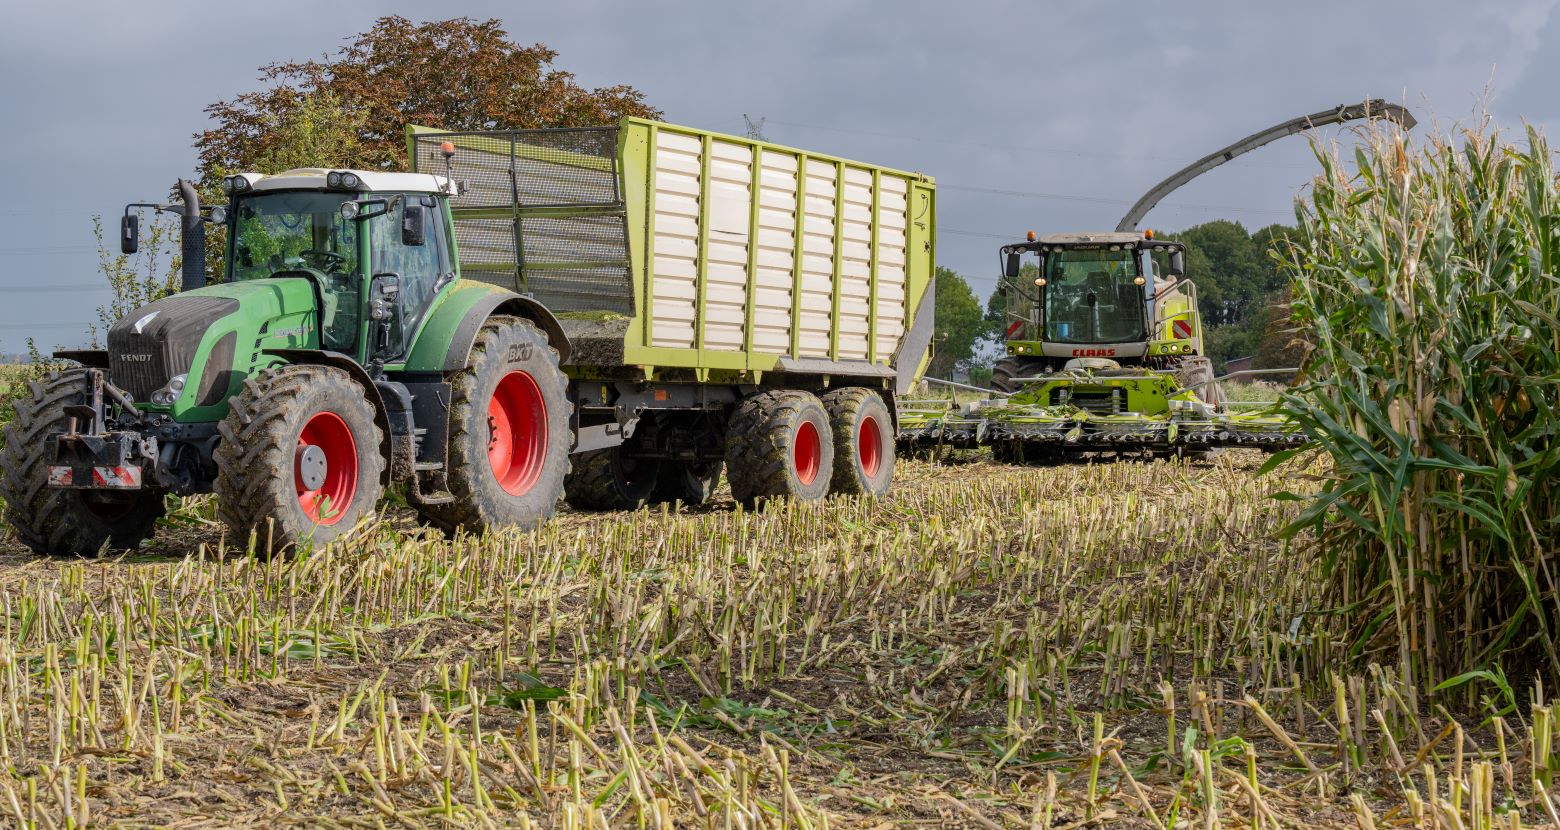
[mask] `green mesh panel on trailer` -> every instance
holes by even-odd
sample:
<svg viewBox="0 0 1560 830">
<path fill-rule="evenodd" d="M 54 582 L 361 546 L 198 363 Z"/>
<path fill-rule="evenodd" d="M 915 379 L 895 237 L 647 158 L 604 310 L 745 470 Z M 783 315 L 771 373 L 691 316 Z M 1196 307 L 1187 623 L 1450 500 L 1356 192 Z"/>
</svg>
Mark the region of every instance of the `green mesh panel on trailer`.
<svg viewBox="0 0 1560 830">
<path fill-rule="evenodd" d="M 451 200 L 463 276 L 531 294 L 555 311 L 606 311 L 630 315 L 634 314 L 625 210 L 619 185 L 616 127 L 472 132 L 417 132 L 413 138 L 413 170 L 451 176 L 458 190 Z M 446 161 L 443 144 L 453 144 L 454 154 Z"/>
</svg>

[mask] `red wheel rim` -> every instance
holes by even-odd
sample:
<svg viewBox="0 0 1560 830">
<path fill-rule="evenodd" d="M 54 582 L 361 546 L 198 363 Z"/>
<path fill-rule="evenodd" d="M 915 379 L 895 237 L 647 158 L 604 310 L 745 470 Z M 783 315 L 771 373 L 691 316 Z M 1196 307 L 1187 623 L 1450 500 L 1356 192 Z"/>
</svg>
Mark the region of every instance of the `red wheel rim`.
<svg viewBox="0 0 1560 830">
<path fill-rule="evenodd" d="M 858 454 L 863 471 L 868 478 L 876 477 L 880 469 L 882 461 L 882 433 L 876 417 L 868 416 L 862 421 L 858 437 Z"/>
<path fill-rule="evenodd" d="M 490 432 L 488 455 L 491 467 L 500 486 L 511 495 L 523 495 L 531 489 L 540 477 L 548 449 L 546 439 L 547 409 L 540 388 L 529 373 L 515 370 L 499 380 L 488 408 Z"/>
<path fill-rule="evenodd" d="M 333 525 L 340 521 L 354 497 L 359 475 L 356 445 L 351 430 L 339 415 L 328 411 L 315 413 L 305 424 L 300 434 L 295 459 L 295 485 L 301 509 L 310 520 L 321 525 Z M 316 447 L 323 453 L 325 468 L 322 482 L 316 487 L 310 488 L 302 464 L 308 447 Z"/>
<path fill-rule="evenodd" d="M 798 480 L 805 485 L 810 485 L 816 480 L 821 464 L 821 440 L 816 426 L 810 421 L 803 421 L 797 429 L 793 443 L 793 462 Z"/>
</svg>

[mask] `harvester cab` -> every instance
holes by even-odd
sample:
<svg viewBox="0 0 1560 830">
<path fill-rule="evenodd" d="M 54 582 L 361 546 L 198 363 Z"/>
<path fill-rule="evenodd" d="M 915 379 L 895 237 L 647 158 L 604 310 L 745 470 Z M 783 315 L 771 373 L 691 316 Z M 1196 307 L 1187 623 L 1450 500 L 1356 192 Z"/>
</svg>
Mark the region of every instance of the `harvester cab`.
<svg viewBox="0 0 1560 830">
<path fill-rule="evenodd" d="M 1078 359 L 1112 361 L 1117 368 L 1129 366 L 1174 371 L 1190 385 L 1197 385 L 1205 400 L 1214 401 L 1211 368 L 1203 354 L 1201 321 L 1197 309 L 1196 285 L 1185 275 L 1185 247 L 1178 242 L 1158 238 L 1150 231 L 1053 234 L 1002 247 L 1003 273 L 999 289 L 1006 302 L 1006 354 L 993 369 L 992 387 L 1000 392 L 1017 392 L 1024 378 L 1035 378 L 1064 369 Z"/>
</svg>

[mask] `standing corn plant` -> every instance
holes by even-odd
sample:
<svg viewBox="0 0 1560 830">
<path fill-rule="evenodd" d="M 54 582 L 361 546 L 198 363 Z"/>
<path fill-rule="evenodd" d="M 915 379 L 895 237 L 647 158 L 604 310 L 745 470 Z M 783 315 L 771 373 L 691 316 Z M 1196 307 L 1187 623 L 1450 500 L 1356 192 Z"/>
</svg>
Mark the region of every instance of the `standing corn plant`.
<svg viewBox="0 0 1560 830">
<path fill-rule="evenodd" d="M 1366 133 L 1349 170 L 1333 150 L 1316 149 L 1323 171 L 1298 211 L 1299 228 L 1293 239 L 1294 315 L 1315 344 L 1306 361 L 1307 382 L 1286 395 L 1283 403 L 1333 461 L 1331 478 L 1291 529 L 1312 528 L 1320 544 L 1355 655 L 1395 651 L 1406 678 L 1451 687 L 1465 671 L 1504 666 L 1510 675 L 1560 680 L 1555 640 L 1560 611 L 1557 577 L 1557 393 L 1560 376 L 1559 204 L 1550 152 L 1542 135 L 1530 128 L 1523 146 L 1504 144 L 1498 131 L 1483 126 L 1417 149 L 1395 130 Z"/>
</svg>

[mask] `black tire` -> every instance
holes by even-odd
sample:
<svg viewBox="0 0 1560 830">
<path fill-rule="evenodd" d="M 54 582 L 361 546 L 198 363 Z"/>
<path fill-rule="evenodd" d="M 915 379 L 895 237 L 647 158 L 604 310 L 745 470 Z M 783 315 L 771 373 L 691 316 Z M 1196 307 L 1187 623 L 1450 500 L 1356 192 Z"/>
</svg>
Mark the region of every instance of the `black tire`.
<svg viewBox="0 0 1560 830">
<path fill-rule="evenodd" d="M 621 446 L 574 454 L 570 460 L 571 467 L 564 484 L 565 498 L 569 505 L 578 510 L 637 510 L 649 502 L 658 480 L 662 464 L 655 459 L 637 459 L 623 455 Z"/>
<path fill-rule="evenodd" d="M 220 439 L 213 456 L 219 471 L 215 484 L 218 515 L 231 531 L 233 544 L 246 545 L 253 534 L 256 551 L 280 551 L 301 546 L 324 547 L 373 513 L 384 491 L 383 433 L 375 421 L 375 411 L 361 386 L 340 368 L 309 365 L 286 365 L 261 371 L 245 380 L 242 390 L 230 400 L 230 412 L 219 426 Z"/>
<path fill-rule="evenodd" d="M 452 379 L 447 471 L 452 502 L 419 508 L 422 519 L 453 534 L 458 528 L 474 533 L 511 527 L 531 529 L 554 515 L 570 465 L 569 403 L 565 395 L 567 379 L 559 368 L 558 356 L 542 332 L 528 319 L 496 315 L 484 323 L 471 349 L 466 367 Z M 502 433 L 503 425 L 489 416 L 501 383 L 505 382 L 506 400 L 523 399 L 527 422 L 517 412 L 512 422 L 522 428 Z M 515 452 L 503 459 L 489 454 L 491 448 L 500 446 L 505 433 L 511 440 L 518 436 L 528 448 L 523 459 Z M 505 483 L 501 482 L 494 464 L 504 464 Z"/>
<path fill-rule="evenodd" d="M 993 390 L 1009 393 L 1016 392 L 1020 385 L 1013 382 L 1017 378 L 1032 377 L 1047 373 L 1047 361 L 1041 358 L 1007 356 L 997 361 L 993 367 L 990 386 Z"/>
<path fill-rule="evenodd" d="M 830 489 L 832 493 L 877 497 L 885 494 L 892 485 L 895 457 L 895 439 L 892 417 L 882 397 L 871 390 L 858 387 L 848 387 L 831 391 L 823 396 L 822 401 L 829 416 L 834 439 L 834 463 Z"/>
<path fill-rule="evenodd" d="M 787 497 L 805 501 L 819 500 L 827 496 L 832 472 L 834 447 L 827 412 L 816 396 L 803 391 L 777 390 L 756 394 L 739 403 L 728 425 L 726 441 L 727 477 L 735 500 L 749 508 L 764 500 Z"/>
<path fill-rule="evenodd" d="M 701 506 L 710 500 L 719 485 L 724 462 L 718 461 L 662 462 L 651 497 L 652 503 L 680 503 L 686 506 Z"/>
<path fill-rule="evenodd" d="M 83 369 L 61 371 L 29 384 L 29 393 L 15 400 L 15 418 L 4 428 L 4 450 L 0 454 L 0 497 L 5 501 L 4 519 L 18 539 L 36 553 L 71 556 L 94 556 L 105 550 L 131 550 L 153 535 L 156 521 L 165 514 L 164 492 L 156 489 L 124 491 L 67 490 L 48 487 L 49 458 L 45 458 L 45 439 L 49 434 L 66 432 L 65 406 L 90 403 L 90 381 Z"/>
</svg>

